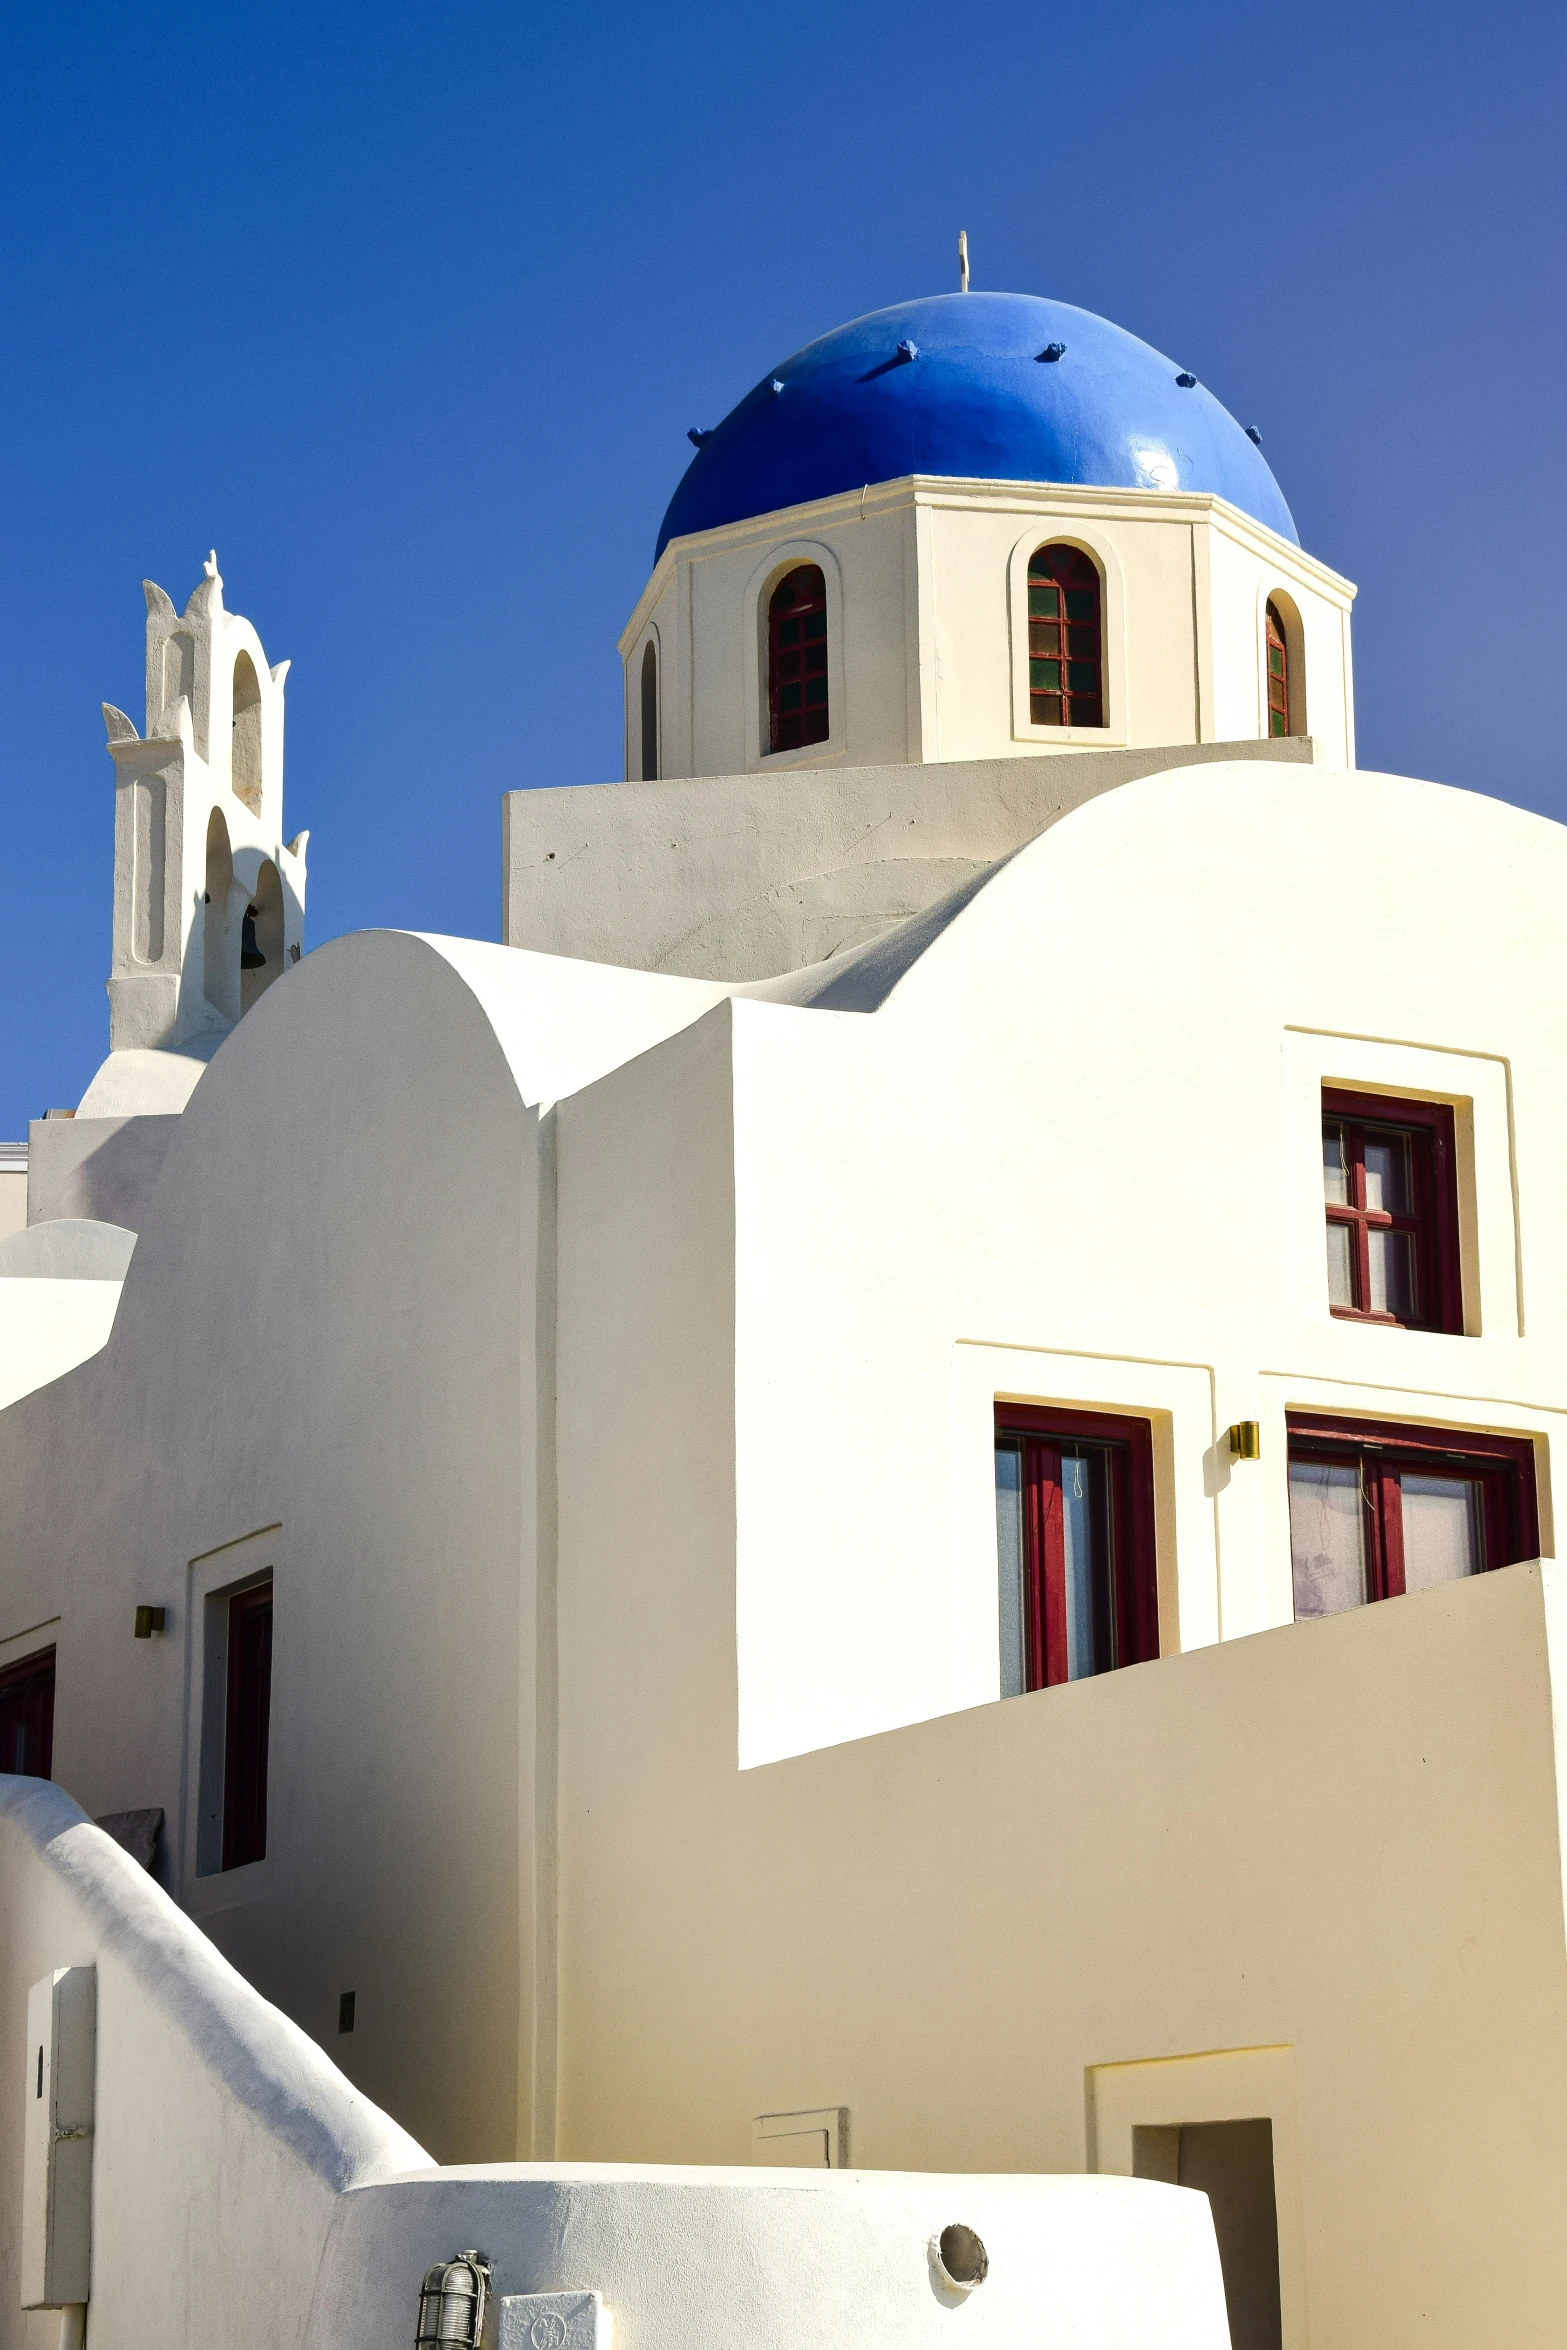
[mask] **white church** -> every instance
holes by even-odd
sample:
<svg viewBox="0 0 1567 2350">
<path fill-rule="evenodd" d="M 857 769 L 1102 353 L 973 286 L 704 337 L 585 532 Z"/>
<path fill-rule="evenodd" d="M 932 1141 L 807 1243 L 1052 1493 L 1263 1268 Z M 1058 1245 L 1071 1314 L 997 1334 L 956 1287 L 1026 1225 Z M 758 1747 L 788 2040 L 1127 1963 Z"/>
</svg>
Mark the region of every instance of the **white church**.
<svg viewBox="0 0 1567 2350">
<path fill-rule="evenodd" d="M 875 2350 L 1546 2350 L 1567 2326 L 1567 1957 L 1554 1474 L 1567 1453 L 1567 998 L 1559 973 L 1567 830 L 1488 797 L 1355 768 L 1350 583 L 1304 550 L 1259 444 L 1190 373 L 1107 321 L 1049 300 L 963 290 L 861 317 L 786 359 L 696 444 L 623 636 L 626 780 L 504 797 L 505 943 L 372 931 L 305 952 L 306 841 L 283 822 L 284 671 L 226 604 L 215 555 L 183 610 L 149 584 L 145 718 L 104 710 L 116 784 L 110 1051 L 78 1107 L 32 1125 L 20 1220 L 0 1265 L 0 2346 L 496 2344 L 515 2350 L 766 2349 L 847 2336 Z"/>
</svg>

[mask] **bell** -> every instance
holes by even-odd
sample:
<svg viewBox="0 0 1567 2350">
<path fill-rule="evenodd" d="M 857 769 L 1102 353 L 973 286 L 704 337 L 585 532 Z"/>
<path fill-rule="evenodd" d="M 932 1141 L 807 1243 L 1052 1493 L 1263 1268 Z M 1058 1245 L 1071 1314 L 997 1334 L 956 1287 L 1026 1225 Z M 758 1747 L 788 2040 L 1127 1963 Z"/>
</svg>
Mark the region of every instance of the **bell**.
<svg viewBox="0 0 1567 2350">
<path fill-rule="evenodd" d="M 251 904 L 247 909 L 242 921 L 240 968 L 245 972 L 265 967 L 266 959 L 258 946 L 256 930 L 257 908 Z"/>
</svg>

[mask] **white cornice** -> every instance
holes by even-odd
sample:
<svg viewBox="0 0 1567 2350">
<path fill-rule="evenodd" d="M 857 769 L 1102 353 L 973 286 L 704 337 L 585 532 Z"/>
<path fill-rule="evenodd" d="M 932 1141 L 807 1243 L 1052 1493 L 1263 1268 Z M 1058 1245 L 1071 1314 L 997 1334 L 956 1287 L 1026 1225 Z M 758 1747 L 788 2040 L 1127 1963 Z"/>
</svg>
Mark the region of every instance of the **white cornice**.
<svg viewBox="0 0 1567 2350">
<path fill-rule="evenodd" d="M 1199 518 L 1347 610 L 1357 592 L 1354 583 L 1224 499 L 1209 493 L 913 475 L 774 511 L 671 540 L 662 553 L 617 643 L 623 661 L 633 647 L 678 564 L 744 548 L 776 537 L 809 535 L 810 529 L 917 507 L 1022 513 L 1056 513 L 1109 521 L 1130 517 L 1189 525 Z"/>
</svg>

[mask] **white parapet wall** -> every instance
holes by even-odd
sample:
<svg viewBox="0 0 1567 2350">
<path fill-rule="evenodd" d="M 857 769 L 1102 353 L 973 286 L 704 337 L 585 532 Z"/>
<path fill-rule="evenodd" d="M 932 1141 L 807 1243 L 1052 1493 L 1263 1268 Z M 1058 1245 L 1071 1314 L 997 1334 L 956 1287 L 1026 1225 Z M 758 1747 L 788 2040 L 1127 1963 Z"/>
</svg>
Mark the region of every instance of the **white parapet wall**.
<svg viewBox="0 0 1567 2350">
<path fill-rule="evenodd" d="M 420 2277 L 431 2264 L 471 2245 L 490 2258 L 503 2308 L 512 2297 L 600 2292 L 614 2350 L 799 2350 L 800 2344 L 852 2344 L 855 2350 L 1012 2350 L 1029 2343 L 1078 2350 L 1230 2350 L 1223 2284 L 1206 2196 L 1138 2179 L 662 2166 L 533 2166 L 442 2170 L 344 2195 L 323 2264 L 305 2350 L 377 2350 L 411 2341 Z M 954 2289 L 939 2262 L 941 2238 L 951 2228 L 966 2230 L 982 2243 L 987 2273 L 973 2290 Z M 501 2339 L 527 2339 L 531 2329 L 511 2326 Z M 559 2341 L 551 2328 L 531 2340 Z"/>
<path fill-rule="evenodd" d="M 88 2334 L 94 2350 L 390 2350 L 413 2341 L 421 2280 L 429 2267 L 473 2246 L 492 2263 L 502 2341 L 564 2342 L 556 2304 L 535 2320 L 530 2295 L 600 2295 L 599 2350 L 686 2350 L 721 2342 L 765 2350 L 851 2335 L 862 2350 L 1005 2346 L 1036 2338 L 1076 2350 L 1228 2350 L 1223 2282 L 1206 2198 L 1143 2180 L 563 2165 L 438 2169 L 406 2133 L 355 2090 L 307 2036 L 255 1993 L 134 1861 L 50 1782 L 0 1777 L 0 2003 L 6 2059 L 0 2073 L 0 2347 L 51 2350 L 67 2335 L 53 2309 L 20 2310 L 24 2113 L 36 2070 L 28 2029 L 28 1993 L 63 1968 L 95 1970 L 97 2006 Z M 944 2231 L 957 2227 L 983 2244 L 983 2281 L 955 2286 L 940 2258 Z"/>
<path fill-rule="evenodd" d="M 61 1966 L 97 1968 L 97 2038 L 90 2317 L 93 2350 L 204 2350 L 299 2343 L 338 2198 L 345 2190 L 429 2163 L 418 2144 L 350 2084 L 304 2033 L 256 1994 L 140 1867 L 60 1789 L 40 1780 L 0 1776 L 0 2001 L 5 2058 L 0 2071 L 0 2344 L 7 2350 L 54 2350 L 61 2323 L 49 2310 L 19 2310 L 24 2100 L 32 2081 L 26 2032 L 29 1989 Z"/>
</svg>

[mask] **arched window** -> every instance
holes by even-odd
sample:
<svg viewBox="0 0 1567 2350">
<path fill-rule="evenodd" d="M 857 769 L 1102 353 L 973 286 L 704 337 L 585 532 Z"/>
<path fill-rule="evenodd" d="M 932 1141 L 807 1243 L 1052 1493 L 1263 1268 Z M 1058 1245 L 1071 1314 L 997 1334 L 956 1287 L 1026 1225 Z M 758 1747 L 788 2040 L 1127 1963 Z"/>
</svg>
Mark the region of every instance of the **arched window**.
<svg viewBox="0 0 1567 2350">
<path fill-rule="evenodd" d="M 1266 629 L 1269 737 L 1281 737 L 1290 735 L 1289 655 L 1285 625 L 1277 605 L 1270 599 L 1266 606 Z"/>
<path fill-rule="evenodd" d="M 768 692 L 771 752 L 794 750 L 829 738 L 827 610 L 824 574 L 818 565 L 800 565 L 780 582 L 770 599 L 768 621 Z"/>
<path fill-rule="evenodd" d="M 1090 727 L 1104 726 L 1102 600 L 1100 577 L 1091 559 L 1077 548 L 1059 544 L 1039 547 L 1029 560 L 1028 581 L 1030 717 L 1032 725 Z"/>
<path fill-rule="evenodd" d="M 650 638 L 645 647 L 641 667 L 640 688 L 641 742 L 641 775 L 644 780 L 655 780 L 658 775 L 658 692 L 657 653 L 654 641 Z"/>
</svg>

